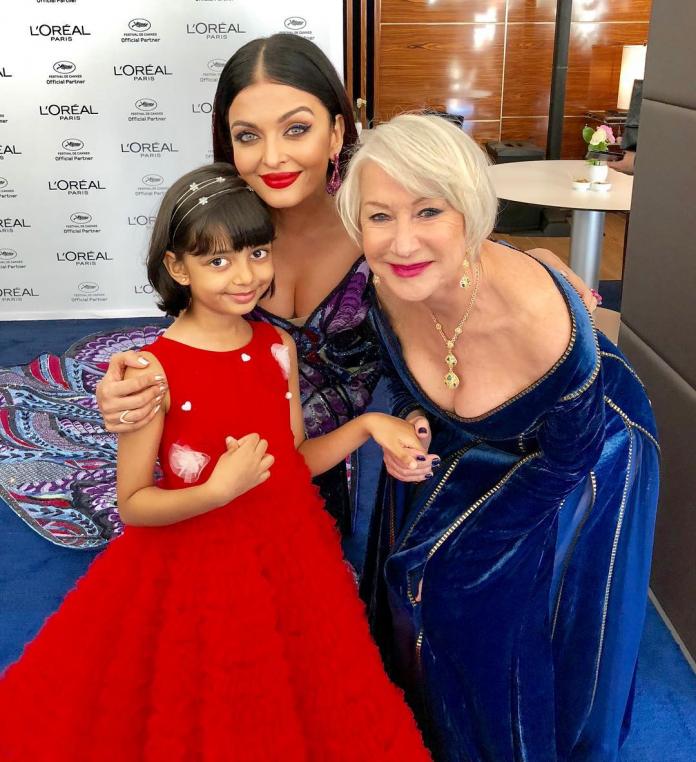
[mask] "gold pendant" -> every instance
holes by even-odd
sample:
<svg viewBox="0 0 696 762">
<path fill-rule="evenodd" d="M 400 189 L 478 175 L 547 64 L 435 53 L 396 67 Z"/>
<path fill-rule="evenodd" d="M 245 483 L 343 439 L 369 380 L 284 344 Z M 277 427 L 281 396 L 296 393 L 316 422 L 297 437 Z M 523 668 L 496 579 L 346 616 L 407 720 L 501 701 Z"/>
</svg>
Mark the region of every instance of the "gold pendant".
<svg viewBox="0 0 696 762">
<path fill-rule="evenodd" d="M 463 275 L 460 279 L 459 283 L 461 288 L 465 289 L 469 287 L 471 282 L 470 277 L 467 275 Z"/>
<path fill-rule="evenodd" d="M 448 366 L 449 366 L 450 370 L 456 365 L 458 361 L 456 357 L 452 354 L 451 353 L 446 356 L 445 361 Z"/>
<path fill-rule="evenodd" d="M 452 390 L 457 388 L 460 382 L 460 379 L 454 371 L 450 370 L 444 377 L 444 382 L 447 388 Z"/>
</svg>

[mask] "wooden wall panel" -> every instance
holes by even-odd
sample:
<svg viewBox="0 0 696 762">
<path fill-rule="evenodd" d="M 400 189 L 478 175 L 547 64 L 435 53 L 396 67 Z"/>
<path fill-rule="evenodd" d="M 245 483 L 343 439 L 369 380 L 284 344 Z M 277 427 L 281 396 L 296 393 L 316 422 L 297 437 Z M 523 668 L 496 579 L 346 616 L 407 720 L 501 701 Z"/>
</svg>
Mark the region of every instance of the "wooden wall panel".
<svg viewBox="0 0 696 762">
<path fill-rule="evenodd" d="M 548 118 L 545 116 L 537 117 L 503 117 L 501 128 L 501 141 L 510 140 L 530 142 L 545 149 L 548 129 Z"/>
<path fill-rule="evenodd" d="M 484 25 L 381 25 L 376 72 L 376 119 L 381 122 L 401 111 L 429 106 L 459 114 L 470 120 L 496 120 L 500 118 L 504 32 L 503 25 L 488 24 Z"/>
<path fill-rule="evenodd" d="M 509 24 L 508 29 L 505 62 L 505 69 L 502 116 L 547 116 L 549 109 L 549 99 L 552 69 L 555 25 L 551 23 L 539 24 Z"/>
<path fill-rule="evenodd" d="M 573 0 L 572 21 L 585 22 L 649 22 L 652 0 Z M 509 0 L 508 7 L 508 23 L 527 22 L 542 22 L 555 21 L 556 8 L 557 4 L 556 0 Z"/>
<path fill-rule="evenodd" d="M 557 0 L 375 0 L 375 46 L 374 117 L 381 122 L 402 111 L 430 107 L 461 114 L 477 140 L 502 139 L 529 140 L 545 148 Z M 615 109 L 623 45 L 644 43 L 647 37 L 652 0 L 574 0 L 564 125 L 563 157 L 578 158 L 585 154 L 580 132 L 587 112 Z"/>
<path fill-rule="evenodd" d="M 506 0 L 440 0 L 434 3 L 427 0 L 381 0 L 381 23 L 445 23 L 458 22 L 462 23 L 487 22 L 504 22 Z"/>
<path fill-rule="evenodd" d="M 648 23 L 617 24 L 611 23 L 602 24 L 572 22 L 571 29 L 565 109 L 565 115 L 580 115 L 589 111 L 616 109 L 622 50 L 624 45 L 642 44 L 647 41 Z"/>
</svg>

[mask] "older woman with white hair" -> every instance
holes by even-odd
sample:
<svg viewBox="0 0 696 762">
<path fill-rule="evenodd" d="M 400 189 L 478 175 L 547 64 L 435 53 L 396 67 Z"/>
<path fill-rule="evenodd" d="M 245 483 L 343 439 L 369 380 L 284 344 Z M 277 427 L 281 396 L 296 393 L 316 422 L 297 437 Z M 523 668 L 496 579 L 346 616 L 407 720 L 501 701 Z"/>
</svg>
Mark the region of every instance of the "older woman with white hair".
<svg viewBox="0 0 696 762">
<path fill-rule="evenodd" d="M 404 686 L 437 761 L 555 762 L 562 760 L 614 761 L 628 726 L 636 660 L 644 616 L 658 480 L 658 450 L 654 420 L 643 386 L 620 351 L 594 328 L 586 307 L 564 278 L 527 255 L 489 241 L 497 206 L 482 151 L 461 129 L 439 116 L 402 115 L 370 131 L 352 160 L 339 197 L 339 209 L 349 233 L 363 249 L 374 276 L 374 322 L 386 356 L 397 413 L 432 431 L 431 456 L 417 474 L 387 460 L 390 477 L 383 479 L 363 585 L 377 637 L 394 678 Z"/>
</svg>

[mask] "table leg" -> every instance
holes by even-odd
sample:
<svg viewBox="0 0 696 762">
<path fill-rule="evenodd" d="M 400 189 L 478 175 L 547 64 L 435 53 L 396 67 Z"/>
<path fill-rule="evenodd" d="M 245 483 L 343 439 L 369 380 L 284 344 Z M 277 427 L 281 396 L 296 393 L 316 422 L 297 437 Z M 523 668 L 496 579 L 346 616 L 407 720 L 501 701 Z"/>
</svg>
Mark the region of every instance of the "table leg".
<svg viewBox="0 0 696 762">
<path fill-rule="evenodd" d="M 573 209 L 570 248 L 570 267 L 578 275 L 592 288 L 597 288 L 598 284 L 605 218 L 605 212 L 601 211 Z"/>
</svg>

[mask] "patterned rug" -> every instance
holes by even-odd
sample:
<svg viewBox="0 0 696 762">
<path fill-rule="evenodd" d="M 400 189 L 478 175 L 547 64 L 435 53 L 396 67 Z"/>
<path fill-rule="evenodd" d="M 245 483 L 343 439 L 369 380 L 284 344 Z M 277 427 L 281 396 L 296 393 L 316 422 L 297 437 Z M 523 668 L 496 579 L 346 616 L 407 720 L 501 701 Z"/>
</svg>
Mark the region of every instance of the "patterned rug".
<svg viewBox="0 0 696 762">
<path fill-rule="evenodd" d="M 81 549 L 101 547 L 123 531 L 116 506 L 115 476 L 116 456 L 116 436 L 104 430 L 94 394 L 97 383 L 106 370 L 110 356 L 115 352 L 141 348 L 154 341 L 163 329 L 153 325 L 92 335 L 76 342 L 63 355 L 43 354 L 27 365 L 0 369 L 0 497 L 35 531 L 57 545 Z"/>
</svg>

